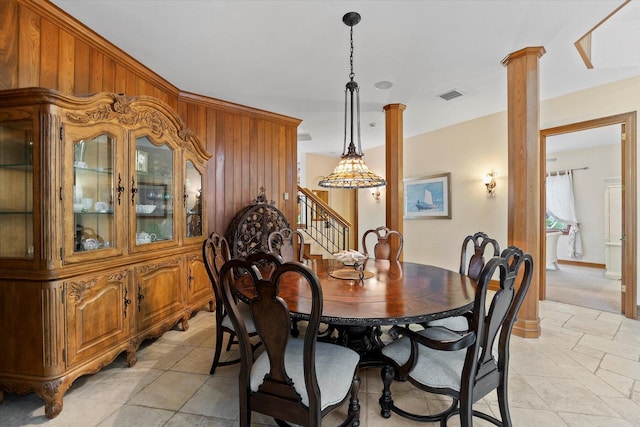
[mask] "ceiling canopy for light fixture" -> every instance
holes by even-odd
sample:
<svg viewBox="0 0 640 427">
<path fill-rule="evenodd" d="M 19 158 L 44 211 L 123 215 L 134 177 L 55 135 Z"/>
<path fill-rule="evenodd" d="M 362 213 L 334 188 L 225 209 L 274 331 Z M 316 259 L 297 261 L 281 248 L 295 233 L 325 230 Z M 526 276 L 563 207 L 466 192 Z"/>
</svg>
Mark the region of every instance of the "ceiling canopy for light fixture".
<svg viewBox="0 0 640 427">
<path fill-rule="evenodd" d="M 363 154 L 361 146 L 360 113 L 359 87 L 354 79 L 355 75 L 353 69 L 353 27 L 360 22 L 361 16 L 355 12 L 349 12 L 341 18 L 345 24 L 350 27 L 350 81 L 346 84 L 344 110 L 345 119 L 343 153 L 340 161 L 332 173 L 319 182 L 318 186 L 332 188 L 367 188 L 378 187 L 386 185 L 385 179 L 379 176 L 369 169 L 362 158 Z M 354 142 L 354 138 L 357 138 L 357 147 Z"/>
</svg>

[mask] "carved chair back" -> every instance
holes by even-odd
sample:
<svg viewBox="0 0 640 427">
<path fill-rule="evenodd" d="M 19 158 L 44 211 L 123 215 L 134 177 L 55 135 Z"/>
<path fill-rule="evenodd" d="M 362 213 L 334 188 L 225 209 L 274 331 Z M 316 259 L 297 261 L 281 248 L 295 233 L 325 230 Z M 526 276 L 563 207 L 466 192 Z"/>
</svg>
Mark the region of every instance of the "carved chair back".
<svg viewBox="0 0 640 427">
<path fill-rule="evenodd" d="M 216 338 L 216 347 L 210 373 L 212 376 L 218 366 L 223 366 L 239 362 L 239 358 L 223 362 L 219 362 L 225 333 L 229 336 L 226 350 L 229 351 L 232 344 L 237 344 L 234 338 L 235 332 L 227 316 L 227 311 L 222 300 L 219 279 L 219 275 L 220 269 L 224 263 L 230 260 L 230 253 L 229 246 L 225 238 L 213 231 L 203 243 L 202 251 L 204 264 L 214 292 L 216 305 L 215 316 Z M 255 336 L 255 328 L 251 331 Z"/>
<path fill-rule="evenodd" d="M 373 254 L 375 259 L 381 259 L 394 261 L 398 261 L 403 248 L 403 235 L 397 231 L 382 226 L 375 229 L 368 230 L 363 234 L 362 241 L 362 249 L 364 254 L 368 256 L 370 253 L 367 247 L 367 239 L 369 235 L 375 235 L 377 239 L 373 249 Z M 394 245 L 390 243 L 390 239 L 395 239 Z"/>
<path fill-rule="evenodd" d="M 487 234 L 483 232 L 477 232 L 473 235 L 470 235 L 465 238 L 462 244 L 460 266 L 460 273 L 467 275 L 476 281 L 485 265 L 485 255 L 487 247 L 491 246 L 493 249 L 493 253 L 489 254 L 489 258 L 499 256 L 500 252 L 499 244 L 495 239 L 489 238 Z M 468 259 L 468 252 L 472 255 Z"/>
<path fill-rule="evenodd" d="M 292 230 L 288 228 L 283 228 L 279 230 L 271 233 L 268 238 L 268 247 L 270 252 L 280 255 L 285 262 L 301 262 L 304 258 L 304 238 L 301 232 L 297 230 Z"/>
<path fill-rule="evenodd" d="M 498 425 L 511 426 L 507 394 L 510 337 L 518 312 L 529 289 L 533 271 L 533 258 L 516 247 L 510 246 L 497 257 L 490 259 L 479 274 L 469 330 L 457 332 L 442 326 L 429 327 L 419 332 L 397 326 L 392 329 L 409 339 L 396 340 L 382 350 L 389 363 L 382 371 L 383 393 L 380 402 L 383 417 L 388 418 L 391 411 L 410 419 L 426 421 L 441 421 L 441 425 L 446 425 L 446 419 L 459 412 L 461 426 L 472 426 L 472 417 L 477 416 Z M 453 398 L 453 402 L 449 408 L 438 414 L 423 415 L 413 414 L 396 407 L 391 397 L 390 386 L 394 378 L 409 381 L 420 389 L 428 392 L 447 395 Z M 493 390 L 497 390 L 501 421 L 490 415 L 473 410 L 472 405 Z M 499 273 L 500 282 L 499 287 L 488 305 L 487 291 L 495 273 Z M 494 347 L 497 338 L 497 356 Z"/>
<path fill-rule="evenodd" d="M 283 259 L 271 253 L 256 252 L 245 260 L 234 259 L 224 264 L 220 273 L 223 300 L 229 307 L 229 314 L 238 333 L 241 351 L 241 367 L 239 376 L 240 392 L 240 426 L 250 425 L 252 411 L 259 412 L 275 418 L 279 425 L 285 425 L 282 421 L 308 426 L 320 426 L 322 417 L 345 402 L 348 394 L 337 403 L 323 406 L 321 399 L 319 375 L 340 368 L 333 364 L 342 365 L 340 356 L 330 362 L 332 366 L 323 366 L 322 372 L 316 372 L 316 351 L 329 346 L 354 355 L 351 376 L 355 375 L 359 356 L 351 350 L 333 344 L 317 342 L 318 327 L 322 310 L 322 289 L 316 276 L 308 267 L 295 262 L 281 263 Z M 311 309 L 305 336 L 299 339 L 290 337 L 290 313 L 286 302 L 278 296 L 280 286 L 287 281 L 294 281 L 303 293 L 310 296 Z M 246 333 L 246 326 L 238 311 L 233 289 L 235 280 L 249 281 L 256 295 L 249 302 L 254 321 L 265 351 L 254 361 L 249 337 Z M 349 410 L 350 418 L 359 418 L 359 407 L 356 387 L 353 411 Z M 262 272 L 266 270 L 269 277 L 263 277 Z"/>
</svg>

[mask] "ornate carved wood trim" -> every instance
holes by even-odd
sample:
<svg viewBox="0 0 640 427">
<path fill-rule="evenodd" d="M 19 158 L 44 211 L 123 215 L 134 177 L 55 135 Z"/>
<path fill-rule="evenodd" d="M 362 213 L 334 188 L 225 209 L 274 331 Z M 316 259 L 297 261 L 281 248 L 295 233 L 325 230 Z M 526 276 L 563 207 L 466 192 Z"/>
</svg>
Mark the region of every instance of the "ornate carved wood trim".
<svg viewBox="0 0 640 427">
<path fill-rule="evenodd" d="M 69 289 L 69 297 L 75 297 L 76 302 L 79 302 L 83 300 L 87 292 L 97 284 L 97 280 L 95 279 L 89 281 L 71 282 L 67 282 Z"/>
<path fill-rule="evenodd" d="M 42 308 L 43 324 L 49 328 L 49 333 L 44 334 L 44 343 L 43 366 L 46 368 L 51 368 L 59 366 L 63 361 L 60 359 L 64 345 L 63 334 L 64 327 L 63 318 L 63 305 L 61 299 L 61 289 L 56 286 L 51 287 L 47 287 L 42 290 Z"/>
<path fill-rule="evenodd" d="M 160 263 L 154 264 L 147 264 L 143 265 L 138 268 L 138 271 L 143 274 L 159 269 L 180 264 L 180 259 L 172 259 Z"/>
<path fill-rule="evenodd" d="M 101 122 L 112 122 L 128 128 L 138 128 L 142 126 L 148 128 L 152 135 L 158 138 L 166 138 L 177 142 L 181 148 L 192 153 L 198 159 L 208 159 L 212 156 L 207 153 L 197 136 L 186 126 L 181 118 L 169 106 L 154 98 L 145 96 L 137 96 L 131 97 L 109 93 L 103 93 L 90 98 L 94 104 L 106 103 L 78 114 L 74 113 L 67 113 L 66 116 L 70 121 L 78 123 Z"/>
</svg>

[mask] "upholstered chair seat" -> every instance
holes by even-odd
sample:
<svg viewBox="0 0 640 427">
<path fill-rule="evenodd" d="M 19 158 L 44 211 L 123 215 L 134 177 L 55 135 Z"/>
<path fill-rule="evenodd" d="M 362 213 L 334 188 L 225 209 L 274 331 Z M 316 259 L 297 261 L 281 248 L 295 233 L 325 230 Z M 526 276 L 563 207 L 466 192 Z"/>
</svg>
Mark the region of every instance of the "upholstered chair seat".
<svg viewBox="0 0 640 427">
<path fill-rule="evenodd" d="M 340 403 L 349 392 L 352 386 L 353 374 L 359 362 L 359 354 L 347 348 L 328 343 L 318 342 L 315 349 L 315 361 L 317 376 L 317 382 L 321 397 L 321 411 L 332 405 Z M 304 340 L 299 338 L 291 338 L 287 343 L 285 354 L 285 369 L 291 379 L 296 391 L 300 394 L 302 405 L 309 406 L 309 398 L 305 387 L 303 357 L 304 347 Z M 251 391 L 256 392 L 269 372 L 269 357 L 265 351 L 254 362 L 251 374 Z"/>
</svg>

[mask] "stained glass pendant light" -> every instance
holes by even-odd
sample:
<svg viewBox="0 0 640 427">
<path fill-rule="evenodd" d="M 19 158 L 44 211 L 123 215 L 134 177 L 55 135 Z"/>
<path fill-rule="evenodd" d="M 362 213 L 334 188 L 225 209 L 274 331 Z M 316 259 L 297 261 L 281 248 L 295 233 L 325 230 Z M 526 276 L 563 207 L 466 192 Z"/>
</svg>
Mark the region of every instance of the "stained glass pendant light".
<svg viewBox="0 0 640 427">
<path fill-rule="evenodd" d="M 318 186 L 332 188 L 367 188 L 378 187 L 386 185 L 386 181 L 369 169 L 362 158 L 363 154 L 361 146 L 360 115 L 359 87 L 354 79 L 355 75 L 353 71 L 353 27 L 360 22 L 361 16 L 355 12 L 348 12 L 342 19 L 345 24 L 350 27 L 350 81 L 346 84 L 344 110 L 345 120 L 343 154 L 340 161 L 332 173 L 319 182 Z M 355 137 L 357 141 L 357 147 L 354 141 Z"/>
</svg>

